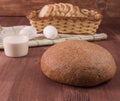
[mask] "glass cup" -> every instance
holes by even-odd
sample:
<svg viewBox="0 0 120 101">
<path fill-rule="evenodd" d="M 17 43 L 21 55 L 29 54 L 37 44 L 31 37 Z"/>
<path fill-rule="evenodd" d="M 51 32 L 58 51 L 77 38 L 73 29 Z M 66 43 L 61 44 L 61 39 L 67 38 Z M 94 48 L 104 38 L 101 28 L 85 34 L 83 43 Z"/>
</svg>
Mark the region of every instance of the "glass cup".
<svg viewBox="0 0 120 101">
<path fill-rule="evenodd" d="M 5 53 L 6 56 L 11 57 L 19 57 L 26 56 L 28 53 L 28 46 L 29 38 L 26 36 L 14 35 L 16 36 L 8 36 L 3 39 L 3 45 Z"/>
</svg>

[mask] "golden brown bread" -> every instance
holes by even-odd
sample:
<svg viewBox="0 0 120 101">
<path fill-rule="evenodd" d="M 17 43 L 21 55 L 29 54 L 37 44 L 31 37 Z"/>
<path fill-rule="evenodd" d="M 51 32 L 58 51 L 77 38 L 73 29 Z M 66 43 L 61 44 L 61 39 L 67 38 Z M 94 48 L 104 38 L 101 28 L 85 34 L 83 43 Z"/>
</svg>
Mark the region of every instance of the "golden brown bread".
<svg viewBox="0 0 120 101">
<path fill-rule="evenodd" d="M 38 15 L 38 17 L 48 17 L 51 13 L 53 9 L 54 8 L 50 5 L 47 5 L 43 6 L 43 7 L 40 11 Z"/>
<path fill-rule="evenodd" d="M 49 48 L 43 55 L 41 61 L 41 68 L 44 74 L 49 78 L 58 82 L 71 85 L 78 86 L 83 86 L 87 87 L 91 86 L 95 86 L 104 82 L 111 79 L 115 75 L 116 69 L 116 65 L 114 60 L 112 56 L 107 50 L 100 46 L 86 41 L 73 40 L 69 41 L 71 40 L 60 43 L 59 43 Z"/>
<path fill-rule="evenodd" d="M 50 16 L 54 17 L 52 16 L 57 17 L 80 17 L 87 18 L 85 17 L 89 18 L 89 17 L 93 19 L 101 19 L 102 16 L 101 15 L 98 11 L 91 9 L 93 10 L 87 9 L 82 9 L 77 6 L 75 6 L 69 3 L 54 3 L 56 4 L 51 4 L 43 6 L 43 7 L 38 14 L 38 16 L 39 18 L 44 17 L 52 17 Z"/>
</svg>

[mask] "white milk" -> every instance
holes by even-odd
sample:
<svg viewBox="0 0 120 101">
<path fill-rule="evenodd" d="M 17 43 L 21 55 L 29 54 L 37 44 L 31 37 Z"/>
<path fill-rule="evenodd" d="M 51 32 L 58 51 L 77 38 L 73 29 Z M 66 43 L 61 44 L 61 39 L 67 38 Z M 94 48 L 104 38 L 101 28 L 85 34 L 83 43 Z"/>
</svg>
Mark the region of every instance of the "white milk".
<svg viewBox="0 0 120 101">
<path fill-rule="evenodd" d="M 19 57 L 24 56 L 28 54 L 28 42 L 29 40 L 27 36 L 21 36 L 17 35 L 15 36 L 10 36 L 6 37 L 3 39 L 3 43 L 5 54 L 6 56 L 11 57 Z"/>
</svg>

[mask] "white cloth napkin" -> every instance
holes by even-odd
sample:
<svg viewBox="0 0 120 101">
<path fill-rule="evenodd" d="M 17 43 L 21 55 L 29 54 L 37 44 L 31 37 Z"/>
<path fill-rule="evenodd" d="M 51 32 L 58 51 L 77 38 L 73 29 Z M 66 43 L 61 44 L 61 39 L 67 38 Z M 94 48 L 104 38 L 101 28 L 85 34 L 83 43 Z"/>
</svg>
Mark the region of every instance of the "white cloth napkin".
<svg viewBox="0 0 120 101">
<path fill-rule="evenodd" d="M 107 34 L 103 33 L 96 34 L 86 35 L 80 35 L 66 34 L 59 34 L 59 35 L 56 39 L 52 40 L 45 38 L 44 35 L 39 33 L 38 37 L 39 35 L 39 37 L 31 39 L 29 42 L 29 47 L 41 46 L 46 45 L 51 45 L 57 43 L 62 42 L 66 40 L 86 40 L 90 41 L 99 40 L 107 39 Z M 0 30 L 0 49 L 3 49 L 3 45 L 2 40 L 4 37 L 14 35 L 18 35 L 20 30 L 25 27 L 27 26 L 25 25 L 23 26 L 19 26 L 5 27 L 1 27 Z"/>
</svg>

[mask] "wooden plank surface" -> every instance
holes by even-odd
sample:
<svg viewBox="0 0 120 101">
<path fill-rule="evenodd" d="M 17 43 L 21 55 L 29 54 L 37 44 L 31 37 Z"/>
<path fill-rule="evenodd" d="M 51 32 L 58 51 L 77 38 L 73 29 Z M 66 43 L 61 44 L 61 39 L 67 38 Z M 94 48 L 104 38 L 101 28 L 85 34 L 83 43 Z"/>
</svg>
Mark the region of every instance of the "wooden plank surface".
<svg viewBox="0 0 120 101">
<path fill-rule="evenodd" d="M 120 0 L 0 0 L 0 16 L 25 16 L 27 14 L 32 10 L 36 9 L 40 9 L 43 5 L 51 3 L 66 2 L 73 3 L 71 4 L 78 5 L 81 9 L 81 7 L 88 8 L 96 8 L 102 11 L 105 17 L 120 17 L 120 11 L 119 7 L 120 3 Z"/>
<path fill-rule="evenodd" d="M 51 46 L 39 47 L 31 48 L 29 49 L 29 53 L 26 57 L 18 58 L 9 58 L 5 56 L 3 51 L 1 49 L 0 54 L 0 101 L 119 101 L 120 99 L 120 48 L 120 28 L 119 30 L 120 22 L 120 18 L 115 18 L 117 19 L 110 18 L 112 19 L 104 19 L 104 20 L 99 29 L 98 32 L 103 32 L 108 33 L 109 38 L 108 39 L 108 40 L 92 42 L 98 44 L 106 48 L 114 56 L 117 66 L 117 72 L 115 77 L 110 81 L 102 85 L 91 88 L 86 88 L 76 87 L 60 84 L 53 81 L 45 77 L 41 71 L 40 66 L 40 60 L 42 55 L 46 49 L 50 47 Z M 0 17 L 0 24 L 3 26 L 9 26 L 18 25 L 29 24 L 29 21 L 24 17 Z"/>
</svg>

